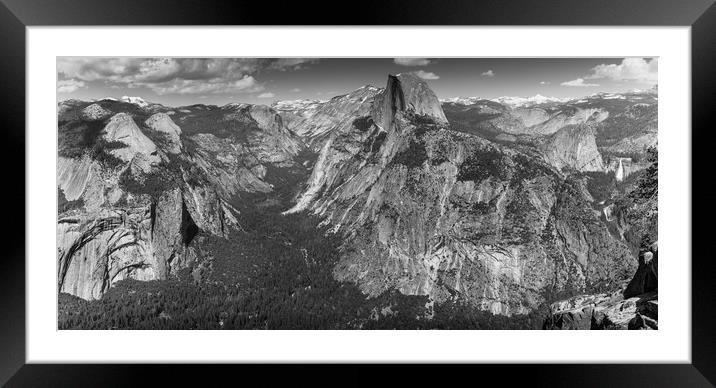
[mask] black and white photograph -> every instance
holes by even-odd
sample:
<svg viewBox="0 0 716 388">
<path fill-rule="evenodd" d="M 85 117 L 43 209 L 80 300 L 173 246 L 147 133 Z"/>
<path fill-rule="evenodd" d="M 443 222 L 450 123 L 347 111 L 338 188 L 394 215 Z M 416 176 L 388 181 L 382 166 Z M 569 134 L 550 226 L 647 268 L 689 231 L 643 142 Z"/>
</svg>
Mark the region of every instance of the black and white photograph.
<svg viewBox="0 0 716 388">
<path fill-rule="evenodd" d="M 57 254 L 58 328 L 109 330 L 377 329 L 542 330 L 658 329 L 658 116 L 658 57 L 583 58 L 283 58 L 57 57 Z"/>
<path fill-rule="evenodd" d="M 364 2 L 328 16 L 315 10 L 336 9 L 333 3 L 98 0 L 0 0 L 2 115 L 5 226 L 0 336 L 0 386 L 17 387 L 184 385 L 219 385 L 253 376 L 292 383 L 435 385 L 485 374 L 519 386 L 710 387 L 716 379 L 713 321 L 714 263 L 709 252 L 713 215 L 710 160 L 714 121 L 716 0 L 657 0 L 551 1 Z M 369 369 L 384 363 L 391 373 L 376 375 Z M 446 374 L 426 367 L 458 364 Z M 395 370 L 415 363 L 417 374 Z"/>
</svg>

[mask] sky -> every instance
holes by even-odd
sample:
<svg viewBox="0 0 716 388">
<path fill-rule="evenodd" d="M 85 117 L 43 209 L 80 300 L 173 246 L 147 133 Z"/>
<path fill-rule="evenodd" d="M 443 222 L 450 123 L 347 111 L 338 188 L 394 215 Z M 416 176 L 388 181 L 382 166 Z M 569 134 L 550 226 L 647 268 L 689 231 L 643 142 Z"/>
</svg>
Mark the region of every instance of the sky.
<svg viewBox="0 0 716 388">
<path fill-rule="evenodd" d="M 91 100 L 107 97 L 138 96 L 148 101 L 171 106 L 238 103 L 270 104 L 278 100 L 312 99 L 323 100 L 349 92 L 367 84 L 383 87 L 388 79 L 386 75 L 411 72 L 425 79 L 440 99 L 455 97 L 472 97 L 495 98 L 503 96 L 531 97 L 538 94 L 550 97 L 580 97 L 600 92 L 620 92 L 636 89 L 648 89 L 657 83 L 658 58 L 370 58 L 157 58 L 57 57 L 57 101 L 69 99 Z"/>
</svg>

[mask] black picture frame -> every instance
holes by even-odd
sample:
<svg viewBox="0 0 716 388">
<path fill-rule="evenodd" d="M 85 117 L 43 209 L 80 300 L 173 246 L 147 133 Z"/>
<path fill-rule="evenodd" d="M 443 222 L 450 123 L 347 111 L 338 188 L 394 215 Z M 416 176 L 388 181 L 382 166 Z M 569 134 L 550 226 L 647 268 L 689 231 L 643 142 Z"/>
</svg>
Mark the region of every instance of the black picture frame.
<svg viewBox="0 0 716 388">
<path fill-rule="evenodd" d="M 712 232 L 713 200 L 716 195 L 710 188 L 712 174 L 709 159 L 716 119 L 713 106 L 716 93 L 716 9 L 712 0 L 573 0 L 451 1 L 419 0 L 398 2 L 367 0 L 349 4 L 316 1 L 296 2 L 161 0 L 148 1 L 66 0 L 0 0 L 0 39 L 2 47 L 0 66 L 0 89 L 2 93 L 1 133 L 3 137 L 3 175 L 11 177 L 4 190 L 7 215 L 3 221 L 4 252 L 0 290 L 0 382 L 9 386 L 95 386 L 138 385 L 140 376 L 159 376 L 164 384 L 192 382 L 198 377 L 205 383 L 226 373 L 271 376 L 260 366 L 243 366 L 238 373 L 236 367 L 157 365 L 71 365 L 25 364 L 25 233 L 25 210 L 33 204 L 26 201 L 25 180 L 25 136 L 26 26 L 138 25 L 319 25 L 324 23 L 347 25 L 474 25 L 611 26 L 691 26 L 692 108 L 692 208 L 699 210 L 692 213 L 692 364 L 551 365 L 471 365 L 468 374 L 502 376 L 510 382 L 557 386 L 711 386 L 716 382 L 716 349 L 714 296 L 716 292 L 714 261 L 706 245 Z M 281 375 L 290 379 L 322 380 L 334 373 L 349 383 L 369 382 L 364 366 L 343 365 L 320 377 L 304 367 L 294 366 Z M 439 373 L 412 375 L 399 373 L 394 376 L 405 382 L 415 378 L 423 384 L 445 381 Z M 142 377 L 143 384 L 152 381 Z M 690 258 L 671 258 L 686 261 Z"/>
</svg>

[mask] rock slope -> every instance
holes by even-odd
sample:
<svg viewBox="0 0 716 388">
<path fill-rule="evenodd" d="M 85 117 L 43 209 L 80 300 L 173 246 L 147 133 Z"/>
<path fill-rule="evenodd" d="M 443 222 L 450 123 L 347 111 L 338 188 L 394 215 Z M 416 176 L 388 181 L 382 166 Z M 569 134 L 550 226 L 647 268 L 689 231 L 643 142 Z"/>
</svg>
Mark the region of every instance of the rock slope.
<svg viewBox="0 0 716 388">
<path fill-rule="evenodd" d="M 343 256 L 334 271 L 336 279 L 354 282 L 370 296 L 395 288 L 406 294 L 427 295 L 438 301 L 460 298 L 491 312 L 508 315 L 527 312 L 544 302 L 545 294 L 589 289 L 597 284 L 630 277 L 635 266 L 624 243 L 613 237 L 599 220 L 600 214 L 591 209 L 589 195 L 581 182 L 570 181 L 534 156 L 500 146 L 475 136 L 451 131 L 437 99 L 424 82 L 411 75 L 390 76 L 386 88 L 366 103 L 361 112 L 370 111 L 369 115 L 354 118 L 351 126 L 344 126 L 332 133 L 322 149 L 306 189 L 291 212 L 308 211 L 323 217 L 332 230 L 344 235 Z"/>
<path fill-rule="evenodd" d="M 562 128 L 548 138 L 540 147 L 549 163 L 558 169 L 562 170 L 567 167 L 580 172 L 591 171 L 604 171 L 605 167 L 600 153 L 597 147 L 595 137 L 595 129 L 588 125 L 579 125 L 575 126 L 567 126 Z"/>
</svg>

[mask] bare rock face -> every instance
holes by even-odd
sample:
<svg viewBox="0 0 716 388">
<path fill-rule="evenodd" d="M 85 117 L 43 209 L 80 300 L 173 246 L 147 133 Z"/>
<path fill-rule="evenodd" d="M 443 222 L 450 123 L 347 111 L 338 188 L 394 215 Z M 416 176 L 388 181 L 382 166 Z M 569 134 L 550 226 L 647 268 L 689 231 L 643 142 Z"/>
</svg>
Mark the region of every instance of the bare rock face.
<svg viewBox="0 0 716 388">
<path fill-rule="evenodd" d="M 162 133 L 166 138 L 166 148 L 169 153 L 177 154 L 181 152 L 182 148 L 181 135 L 181 128 L 174 123 L 169 115 L 165 113 L 156 113 L 148 118 L 145 122 L 147 126 L 155 131 Z"/>
<path fill-rule="evenodd" d="M 240 191 L 255 192 L 268 192 L 272 191 L 272 186 L 264 181 L 265 169 L 258 158 L 243 145 L 239 143 L 233 142 L 229 139 L 222 139 L 210 134 L 198 134 L 191 138 L 197 146 L 192 159 L 194 165 L 202 170 L 214 187 L 222 192 L 225 197 L 231 197 Z"/>
<path fill-rule="evenodd" d="M 367 85 L 348 94 L 335 97 L 328 101 L 309 101 L 308 103 L 278 104 L 274 106 L 280 113 L 289 129 L 296 133 L 313 151 L 320 151 L 333 132 L 345 132 L 350 130 L 353 122 L 356 118 L 369 115 L 373 100 L 382 89 Z"/>
<path fill-rule="evenodd" d="M 210 133 L 199 133 L 188 137 L 193 146 L 186 156 L 194 175 L 198 173 L 206 177 L 208 185 L 214 188 L 222 198 L 229 199 L 241 192 L 256 193 L 268 193 L 274 190 L 274 185 L 268 182 L 275 177 L 268 174 L 269 168 L 273 171 L 297 167 L 295 159 L 305 148 L 303 142 L 290 130 L 284 126 L 281 116 L 274 110 L 264 105 L 233 104 L 222 108 L 213 120 L 227 122 L 236 126 L 226 133 L 217 135 Z"/>
<path fill-rule="evenodd" d="M 59 215 L 57 230 L 58 246 L 58 290 L 87 299 L 97 299 L 116 282 L 128 278 L 139 280 L 156 280 L 165 279 L 173 273 L 191 263 L 190 244 L 194 236 L 201 230 L 221 236 L 227 236 L 238 224 L 231 208 L 210 188 L 192 187 L 170 187 L 156 198 L 129 193 L 118 187 L 119 193 L 115 194 L 110 190 L 101 203 L 96 199 L 97 191 L 85 191 L 83 198 L 95 205 L 70 210 Z"/>
<path fill-rule="evenodd" d="M 89 155 L 85 155 L 80 158 L 74 158 L 58 157 L 57 176 L 58 187 L 63 191 L 66 198 L 70 201 L 77 200 L 82 195 L 92 178 L 93 174 L 93 169 L 98 167 L 93 165 L 93 160 Z"/>
<path fill-rule="evenodd" d="M 106 208 L 94 213 L 87 212 L 61 215 L 58 224 L 58 290 L 87 299 L 97 299 L 116 282 L 128 278 L 139 280 L 156 280 L 165 279 L 174 271 L 187 265 L 185 251 L 198 229 L 193 222 L 183 201 L 181 191 L 176 188 L 165 192 L 157 201 L 121 208 Z"/>
<path fill-rule="evenodd" d="M 149 139 L 140 130 L 129 115 L 119 113 L 109 121 L 97 143 L 77 157 L 59 157 L 57 176 L 59 193 L 68 204 L 59 210 L 57 229 L 58 259 L 58 291 L 65 292 L 87 299 L 98 298 L 119 280 L 130 278 L 140 280 L 165 279 L 179 269 L 190 265 L 193 259 L 191 243 L 194 236 L 201 231 L 225 237 L 238 226 L 234 210 L 211 185 L 201 169 L 189 172 L 182 171 L 181 166 L 190 163 L 183 155 L 183 162 L 170 165 Z M 163 119 L 158 117 L 150 123 L 160 125 Z M 108 159 L 107 154 L 116 156 Z"/>
<path fill-rule="evenodd" d="M 150 229 L 143 208 L 130 212 L 118 210 L 114 211 L 110 210 L 82 217 L 61 218 L 58 222 L 58 290 L 87 299 L 99 298 L 113 282 L 129 277 L 142 280 L 150 280 L 157 277 L 150 260 L 151 255 L 147 254 L 148 246 L 142 242 L 148 240 Z"/>
<path fill-rule="evenodd" d="M 123 143 L 125 147 L 114 149 L 110 152 L 115 156 L 125 161 L 131 161 L 137 153 L 142 153 L 148 156 L 154 162 L 158 162 L 159 158 L 153 155 L 157 149 L 156 145 L 145 135 L 142 132 L 129 114 L 123 113 L 119 113 L 112 117 L 103 130 L 103 138 L 109 142 L 118 142 Z"/>
<path fill-rule="evenodd" d="M 591 171 L 602 171 L 605 169 L 603 161 L 595 141 L 595 132 L 594 128 L 587 125 L 577 125 L 564 127 L 548 138 L 541 146 L 547 161 L 556 168 L 560 170 L 566 167 L 582 172 Z"/>
<path fill-rule="evenodd" d="M 206 231 L 212 234 L 227 237 L 232 229 L 238 226 L 238 221 L 233 214 L 233 209 L 228 205 L 215 188 L 192 179 L 190 173 L 182 169 L 182 174 L 184 182 L 182 189 L 183 193 L 184 205 L 194 223 L 202 230 Z"/>
<path fill-rule="evenodd" d="M 166 279 L 171 273 L 171 267 L 187 263 L 180 263 L 185 249 L 193 237 L 192 233 L 198 232 L 198 228 L 193 222 L 183 201 L 182 193 L 179 188 L 174 188 L 163 193 L 150 209 L 150 213 L 153 212 L 153 218 L 151 243 L 153 250 L 153 258 L 156 265 L 155 271 L 160 279 Z"/>
<path fill-rule="evenodd" d="M 254 132 L 248 137 L 248 149 L 263 163 L 271 163 L 283 167 L 292 166 L 294 157 L 304 148 L 303 143 L 287 128 L 283 124 L 281 116 L 274 110 L 264 105 L 252 105 L 249 109 L 250 118 L 254 119 L 262 131 Z"/>
<path fill-rule="evenodd" d="M 536 158 L 474 136 L 448 130 L 438 101 L 421 80 L 400 76 L 389 78 L 387 87 L 371 102 L 370 115 L 355 118 L 351 126 L 334 130 L 322 148 L 307 187 L 291 212 L 309 211 L 322 217 L 331 230 L 344 236 L 343 254 L 333 273 L 337 280 L 355 282 L 366 294 L 377 295 L 391 288 L 410 295 L 428 295 L 437 302 L 458 297 L 493 313 L 509 315 L 528 312 L 544 301 L 544 293 L 586 289 L 609 279 L 628 279 L 635 266 L 624 243 L 614 238 L 599 220 L 600 214 L 591 209 L 589 195 L 579 182 L 565 182 L 563 176 Z"/>
<path fill-rule="evenodd" d="M 376 97 L 376 101 L 373 105 L 372 115 L 376 123 L 382 126 L 383 131 L 389 131 L 389 127 L 397 111 L 408 111 L 416 115 L 428 118 L 436 124 L 443 125 L 447 125 L 448 121 L 445 116 L 438 99 L 434 93 L 424 81 L 412 73 L 403 73 L 396 76 L 389 75 L 387 85 L 384 91 Z"/>
</svg>

